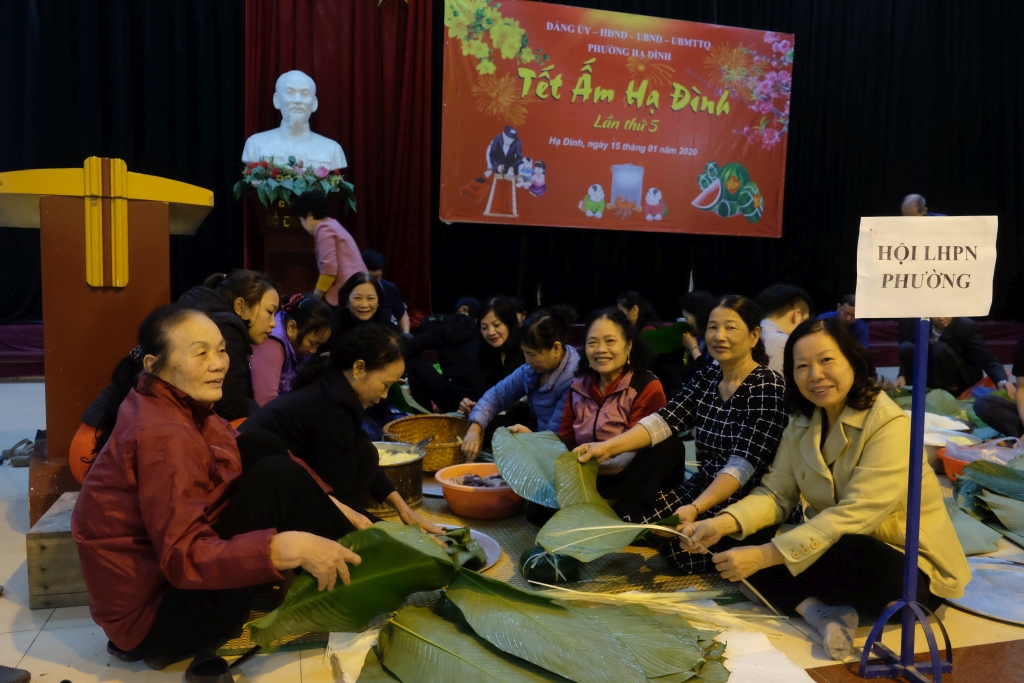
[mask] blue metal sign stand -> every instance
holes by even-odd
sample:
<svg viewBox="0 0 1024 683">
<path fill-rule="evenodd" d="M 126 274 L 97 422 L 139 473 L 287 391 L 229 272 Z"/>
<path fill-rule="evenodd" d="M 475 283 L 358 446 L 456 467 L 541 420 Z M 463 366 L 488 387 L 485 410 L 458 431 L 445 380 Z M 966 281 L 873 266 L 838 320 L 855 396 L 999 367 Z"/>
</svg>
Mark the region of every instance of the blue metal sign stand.
<svg viewBox="0 0 1024 683">
<path fill-rule="evenodd" d="M 924 439 L 924 422 L 930 328 L 930 319 L 924 318 L 916 321 L 912 405 L 909 476 L 907 503 L 904 591 L 903 598 L 890 604 L 873 628 L 863 649 L 858 674 L 864 678 L 873 678 L 901 676 L 916 683 L 931 683 L 925 674 L 931 674 L 935 683 L 941 683 L 943 673 L 952 673 L 952 650 L 948 635 L 941 621 L 935 618 L 945 641 L 946 659 L 940 659 L 940 652 L 926 614 L 936 616 L 928 608 L 917 602 L 921 495 Z M 902 640 L 900 656 L 881 643 L 882 630 L 890 618 L 902 608 Z M 915 620 L 921 623 L 929 645 L 930 659 L 915 664 Z M 873 655 L 881 659 L 883 663 L 869 665 L 867 660 Z"/>
</svg>

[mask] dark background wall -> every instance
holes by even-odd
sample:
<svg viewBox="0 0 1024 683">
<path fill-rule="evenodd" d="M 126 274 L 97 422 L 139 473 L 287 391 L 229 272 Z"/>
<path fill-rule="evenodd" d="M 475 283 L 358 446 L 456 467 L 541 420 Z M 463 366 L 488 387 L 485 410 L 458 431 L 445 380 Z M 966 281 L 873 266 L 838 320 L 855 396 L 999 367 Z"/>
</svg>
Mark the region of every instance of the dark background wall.
<svg viewBox="0 0 1024 683">
<path fill-rule="evenodd" d="M 731 0 L 559 0 L 561 4 L 792 33 L 796 35 L 783 231 L 782 239 L 735 238 L 610 232 L 556 228 L 434 224 L 435 308 L 447 308 L 461 292 L 514 292 L 532 296 L 539 283 L 547 301 L 568 300 L 584 308 L 607 302 L 622 289 L 637 288 L 650 297 L 664 317 L 673 317 L 692 262 L 696 287 L 753 294 L 772 282 L 791 281 L 810 289 L 820 309 L 832 308 L 839 297 L 855 288 L 857 236 L 860 216 L 897 215 L 904 194 L 924 194 L 931 210 L 947 214 L 999 216 L 999 251 L 992 316 L 1024 318 L 1024 274 L 1019 264 L 1024 251 L 1019 225 L 1024 197 L 1021 163 L 1024 90 L 1024 43 L 1018 36 L 1024 18 L 1024 3 L 921 0 Z M 439 50 L 444 35 L 436 33 L 435 68 L 440 74 Z M 435 135 L 435 165 L 439 165 L 439 137 Z"/>
<path fill-rule="evenodd" d="M 241 170 L 240 153 L 243 144 L 244 4 L 241 0 L 145 0 L 0 0 L 0 68 L 8 97 L 0 108 L 0 171 L 34 168 L 80 167 L 88 155 L 124 158 L 130 171 L 166 177 L 214 190 L 216 205 L 195 236 L 171 238 L 171 289 L 176 295 L 208 274 L 242 264 L 241 212 L 230 191 Z M 0 228 L 0 323 L 42 318 L 38 230 Z"/>
<path fill-rule="evenodd" d="M 923 0 L 731 0 L 561 0 L 567 4 L 797 34 L 783 238 L 775 240 L 472 225 L 432 224 L 434 308 L 446 311 L 458 294 L 518 293 L 531 300 L 539 285 L 546 302 L 573 301 L 582 309 L 609 301 L 620 289 L 640 288 L 666 317 L 673 317 L 692 263 L 697 287 L 751 293 L 774 281 L 792 281 L 807 287 L 823 309 L 854 287 L 857 228 L 860 215 L 897 215 L 901 198 L 912 191 L 925 195 L 932 210 L 950 214 L 996 214 L 1000 221 L 993 317 L 1024 318 L 1024 273 L 1019 265 L 1024 249 L 1018 225 L 1024 199 L 1021 164 L 1024 93 L 1024 43 L 1017 34 L 1024 21 L 1024 3 Z M 194 237 L 172 239 L 172 288 L 177 294 L 210 272 L 242 264 L 241 211 L 229 192 L 238 174 L 243 125 L 244 1 L 0 0 L 0 65 L 10 97 L 0 109 L 0 170 L 79 166 L 88 155 L 124 157 L 130 170 L 164 176 L 214 189 L 217 206 Z M 0 322 L 40 318 L 38 234 L 25 230 L 0 229 Z M 440 49 L 434 55 L 435 122 L 440 112 Z M 443 41 L 442 2 L 435 0 L 435 45 Z M 439 133 L 434 133 L 434 164 L 440 164 Z"/>
</svg>

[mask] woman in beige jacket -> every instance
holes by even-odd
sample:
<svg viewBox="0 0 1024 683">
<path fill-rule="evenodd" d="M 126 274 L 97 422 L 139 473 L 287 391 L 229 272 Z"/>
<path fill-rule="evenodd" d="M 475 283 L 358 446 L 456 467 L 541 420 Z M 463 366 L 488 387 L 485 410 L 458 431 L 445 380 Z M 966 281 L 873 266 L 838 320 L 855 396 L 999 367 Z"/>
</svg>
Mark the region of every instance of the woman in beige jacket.
<svg viewBox="0 0 1024 683">
<path fill-rule="evenodd" d="M 902 597 L 910 431 L 910 419 L 878 388 L 870 355 L 837 320 L 808 320 L 796 328 L 788 341 L 784 360 L 788 399 L 795 413 L 784 433 L 775 460 L 757 488 L 717 516 L 680 529 L 691 538 L 680 541 L 687 551 L 701 553 L 727 535 L 755 543 L 717 553 L 711 557 L 722 577 L 736 582 L 746 578 L 779 611 L 800 614 L 822 634 L 828 654 L 838 660 L 850 654 L 859 612 L 876 618 L 889 603 Z M 944 505 L 938 481 L 929 467 L 923 473 L 918 590 L 917 601 L 933 610 L 945 598 L 960 597 L 972 575 Z M 807 504 L 804 523 L 792 528 L 779 527 L 803 497 Z"/>
</svg>

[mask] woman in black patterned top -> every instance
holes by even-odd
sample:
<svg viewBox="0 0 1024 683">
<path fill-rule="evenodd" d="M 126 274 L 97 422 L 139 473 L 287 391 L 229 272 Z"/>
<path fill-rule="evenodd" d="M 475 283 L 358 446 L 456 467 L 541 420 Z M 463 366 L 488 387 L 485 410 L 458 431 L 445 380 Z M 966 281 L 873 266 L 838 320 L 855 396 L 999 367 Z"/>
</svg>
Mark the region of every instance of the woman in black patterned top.
<svg viewBox="0 0 1024 683">
<path fill-rule="evenodd" d="M 773 459 L 788 418 L 784 405 L 785 383 L 783 377 L 767 367 L 768 360 L 760 334 L 761 310 L 753 300 L 737 295 L 719 298 L 710 315 L 705 337 L 710 354 L 718 362 L 703 367 L 664 408 L 640 421 L 637 426 L 617 437 L 601 443 L 584 444 L 576 449 L 582 462 L 594 458 L 601 461 L 622 452 L 636 450 L 676 437 L 682 431 L 693 429 L 700 469 L 688 480 L 664 482 L 653 504 L 623 515 L 628 522 L 652 523 L 678 513 L 680 528 L 700 518 L 710 517 L 744 496 L 757 485 Z M 663 545 L 662 552 L 667 559 L 688 573 L 698 573 L 715 570 L 710 555 L 690 555 L 674 543 Z"/>
</svg>

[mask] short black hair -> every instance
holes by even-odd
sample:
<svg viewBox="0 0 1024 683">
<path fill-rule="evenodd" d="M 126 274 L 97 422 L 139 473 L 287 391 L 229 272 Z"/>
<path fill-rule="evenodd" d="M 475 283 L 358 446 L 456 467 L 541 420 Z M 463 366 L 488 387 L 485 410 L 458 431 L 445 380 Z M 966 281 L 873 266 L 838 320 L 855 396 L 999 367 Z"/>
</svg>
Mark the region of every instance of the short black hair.
<svg viewBox="0 0 1024 683">
<path fill-rule="evenodd" d="M 840 305 L 848 305 L 852 307 L 856 307 L 856 299 L 855 294 L 847 294 L 840 299 Z"/>
<path fill-rule="evenodd" d="M 330 202 L 326 196 L 321 190 L 313 189 L 302 193 L 296 199 L 292 206 L 295 215 L 301 218 L 307 218 L 311 213 L 313 218 L 318 220 L 330 217 L 331 207 Z"/>
<path fill-rule="evenodd" d="M 610 307 L 593 311 L 588 316 L 585 323 L 585 331 L 589 332 L 590 327 L 599 319 L 606 319 L 617 325 L 623 332 L 625 342 L 633 344 L 624 371 L 632 371 L 635 375 L 648 371 L 653 361 L 653 354 L 644 337 L 634 325 L 630 324 L 624 312 L 616 307 Z M 590 367 L 589 359 L 585 358 L 579 362 L 575 375 L 579 377 L 589 376 L 596 379 L 598 375 L 597 371 Z"/>
<path fill-rule="evenodd" d="M 383 271 L 386 267 L 386 258 L 382 253 L 374 249 L 369 249 L 369 248 L 362 251 L 361 256 L 369 272 L 379 270 Z"/>
<path fill-rule="evenodd" d="M 794 329 L 787 341 L 784 354 L 784 374 L 786 382 L 786 402 L 793 414 L 801 414 L 809 418 L 817 407 L 800 392 L 794 378 L 794 351 L 796 343 L 806 336 L 822 331 L 834 339 L 840 351 L 850 364 L 854 372 L 854 381 L 847 396 L 846 405 L 857 410 L 866 410 L 873 404 L 881 389 L 877 381 L 876 369 L 870 353 L 853 337 L 848 327 L 836 317 L 821 319 L 811 318 L 803 322 Z"/>
<path fill-rule="evenodd" d="M 642 330 L 646 327 L 651 326 L 656 326 L 662 322 L 660 317 L 650 302 L 638 292 L 634 290 L 630 290 L 620 293 L 616 298 L 616 305 L 627 310 L 631 310 L 635 305 L 638 309 L 638 317 L 635 325 L 637 329 Z"/>
<path fill-rule="evenodd" d="M 700 333 L 706 328 L 709 315 L 714 306 L 717 299 L 712 293 L 706 290 L 693 290 L 682 295 L 678 303 L 681 311 L 687 311 L 691 313 L 695 316 L 697 325 L 697 332 Z"/>
<path fill-rule="evenodd" d="M 546 351 L 552 349 L 556 342 L 560 342 L 564 348 L 568 342 L 569 327 L 575 322 L 578 316 L 574 308 L 570 306 L 561 304 L 556 304 L 550 307 L 536 311 L 523 322 L 519 329 L 519 345 L 537 351 Z"/>
<path fill-rule="evenodd" d="M 772 285 L 766 288 L 755 299 L 766 317 L 786 313 L 799 306 L 801 302 L 806 305 L 809 314 L 811 312 L 812 304 L 811 297 L 805 289 L 791 284 L 781 283 Z"/>
<path fill-rule="evenodd" d="M 363 360 L 368 373 L 379 370 L 406 357 L 408 350 L 405 340 L 394 330 L 387 326 L 371 322 L 354 327 L 340 335 L 334 336 L 326 343 L 326 353 L 320 353 L 302 367 L 292 386 L 293 391 L 302 389 L 325 375 L 330 368 L 342 371 L 352 368 L 356 361 Z"/>
<path fill-rule="evenodd" d="M 525 300 L 518 296 L 514 295 L 509 297 L 508 297 L 510 302 L 514 306 L 516 313 L 521 313 L 526 314 L 528 311 L 527 306 Z"/>
</svg>

